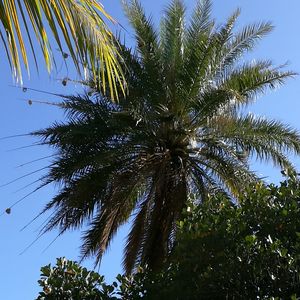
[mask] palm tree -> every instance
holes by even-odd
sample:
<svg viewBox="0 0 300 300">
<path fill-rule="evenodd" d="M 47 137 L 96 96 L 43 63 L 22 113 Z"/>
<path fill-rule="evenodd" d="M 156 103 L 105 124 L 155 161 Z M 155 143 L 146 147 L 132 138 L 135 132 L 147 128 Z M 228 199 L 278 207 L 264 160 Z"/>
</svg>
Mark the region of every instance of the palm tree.
<svg viewBox="0 0 300 300">
<path fill-rule="evenodd" d="M 91 68 L 95 77 L 101 75 L 104 89 L 108 85 L 113 99 L 117 95 L 116 86 L 118 81 L 124 93 L 124 85 L 122 82 L 122 71 L 117 47 L 114 41 L 111 31 L 109 30 L 102 17 L 103 16 L 113 21 L 111 17 L 107 14 L 102 6 L 95 0 L 22 0 L 2 0 L 0 4 L 0 38 L 5 49 L 14 76 L 22 81 L 22 77 L 21 60 L 29 72 L 28 51 L 25 46 L 25 37 L 26 35 L 37 69 L 39 64 L 36 57 L 36 47 L 33 42 L 33 35 L 40 46 L 48 71 L 51 69 L 54 61 L 52 48 L 49 41 L 46 27 L 51 31 L 59 49 L 65 58 L 69 55 L 73 60 L 78 71 L 81 71 L 87 67 Z M 101 73 L 99 73 L 99 64 L 101 67 Z M 106 69 L 105 75 L 103 70 Z"/>
<path fill-rule="evenodd" d="M 59 227 L 61 234 L 69 229 L 88 228 L 83 232 L 82 258 L 92 255 L 99 261 L 121 225 L 132 219 L 132 227 L 128 237 L 124 257 L 125 271 L 132 272 L 140 263 L 156 270 L 165 259 L 173 245 L 177 224 L 187 203 L 190 192 L 199 195 L 199 204 L 207 199 L 209 193 L 220 191 L 235 199 L 248 183 L 258 182 L 259 178 L 250 170 L 249 165 L 253 157 L 263 161 L 270 161 L 281 168 L 294 170 L 287 156 L 289 152 L 300 154 L 300 137 L 295 130 L 277 121 L 269 120 L 245 113 L 241 110 L 267 89 L 273 89 L 295 74 L 273 66 L 270 61 L 258 61 L 240 64 L 239 59 L 245 52 L 252 50 L 258 40 L 273 28 L 268 22 L 247 26 L 237 33 L 232 32 L 239 12 L 235 12 L 223 26 L 216 26 L 210 15 L 212 3 L 208 0 L 198 1 L 189 26 L 185 24 L 185 9 L 181 1 L 174 0 L 166 10 L 158 33 L 151 21 L 146 16 L 140 4 L 135 0 L 124 5 L 135 32 L 137 43 L 136 52 L 123 46 L 121 52 L 127 66 L 126 73 L 129 95 L 126 99 L 120 95 L 119 103 L 112 103 L 109 95 L 91 89 L 84 95 L 66 97 L 60 106 L 65 110 L 67 118 L 64 122 L 54 124 L 48 128 L 32 133 L 57 151 L 42 184 L 60 183 L 60 192 L 45 206 L 45 211 L 53 210 L 53 214 L 43 232 Z"/>
</svg>

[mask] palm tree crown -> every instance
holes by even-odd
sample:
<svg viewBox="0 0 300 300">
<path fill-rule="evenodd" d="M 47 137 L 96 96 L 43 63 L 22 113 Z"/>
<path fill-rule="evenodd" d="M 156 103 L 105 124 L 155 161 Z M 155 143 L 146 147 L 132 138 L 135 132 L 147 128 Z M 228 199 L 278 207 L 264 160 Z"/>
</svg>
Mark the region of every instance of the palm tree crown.
<svg viewBox="0 0 300 300">
<path fill-rule="evenodd" d="M 176 225 L 187 202 L 189 193 L 196 193 L 201 201 L 206 201 L 208 193 L 219 190 L 235 198 L 243 189 L 245 184 L 259 180 L 249 168 L 249 161 L 253 156 L 273 163 L 283 168 L 294 169 L 286 156 L 288 152 L 300 154 L 300 137 L 296 131 L 279 122 L 241 113 L 241 107 L 250 103 L 260 94 L 281 84 L 294 74 L 274 67 L 270 61 L 259 61 L 248 63 L 239 63 L 240 56 L 253 48 L 258 40 L 273 28 L 268 22 L 247 26 L 237 33 L 232 31 L 239 12 L 235 12 L 222 27 L 216 27 L 210 16 L 211 4 L 209 0 L 198 1 L 189 26 L 185 22 L 185 9 L 181 1 L 174 0 L 166 10 L 158 33 L 138 2 L 133 0 L 124 6 L 135 32 L 137 44 L 135 53 L 123 46 L 122 54 L 127 66 L 126 72 L 129 94 L 126 99 L 121 97 L 117 105 L 111 102 L 109 96 L 95 91 L 82 96 L 67 97 L 62 105 L 67 114 L 67 121 L 33 133 L 58 151 L 42 184 L 54 182 L 62 185 L 58 193 L 48 204 L 44 210 L 54 209 L 54 215 L 44 229 L 46 231 L 58 226 L 63 231 L 88 225 L 83 237 L 82 258 L 93 255 L 99 260 L 120 226 L 129 220 L 133 220 L 124 255 L 124 266 L 127 272 L 131 272 L 140 264 L 158 268 L 172 247 Z"/>
</svg>

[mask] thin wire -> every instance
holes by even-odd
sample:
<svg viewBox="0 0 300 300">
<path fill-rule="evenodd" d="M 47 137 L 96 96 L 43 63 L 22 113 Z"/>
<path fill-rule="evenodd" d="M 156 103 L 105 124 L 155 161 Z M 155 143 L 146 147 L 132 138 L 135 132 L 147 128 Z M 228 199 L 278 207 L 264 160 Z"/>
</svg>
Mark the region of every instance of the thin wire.
<svg viewBox="0 0 300 300">
<path fill-rule="evenodd" d="M 42 254 L 46 252 L 50 247 L 54 242 L 55 244 L 55 242 L 62 234 L 63 233 L 59 233 L 47 246 L 47 247 L 43 249 Z"/>
<path fill-rule="evenodd" d="M 36 180 L 20 188 L 13 192 L 13 194 L 15 194 L 21 191 L 34 184 L 42 180 L 40 178 Z"/>
<path fill-rule="evenodd" d="M 10 206 L 3 212 L 2 213 L 0 216 L 0 217 L 6 213 L 7 213 L 8 208 L 10 210 L 25 199 L 27 198 L 34 193 L 39 190 L 43 187 L 47 185 L 49 183 L 45 183 L 41 185 L 36 188 L 29 193 L 24 196 L 15 202 Z"/>
<path fill-rule="evenodd" d="M 14 85 L 10 85 L 8 86 L 16 88 L 21 89 L 25 92 L 28 90 L 40 93 L 42 93 L 55 96 L 60 97 L 64 97 L 64 95 L 63 94 L 59 94 L 50 92 L 44 90 L 40 90 L 35 88 L 33 88 L 22 86 L 22 87 Z"/>
<path fill-rule="evenodd" d="M 45 234 L 46 230 L 45 232 L 45 226 L 43 225 L 47 225 L 46 224 L 52 217 L 56 212 L 55 213 L 55 209 L 41 224 L 37 227 L 35 231 L 38 231 L 42 232 L 42 230 Z M 46 211 L 43 211 L 39 214 L 42 214 Z"/>
<path fill-rule="evenodd" d="M 19 253 L 19 255 L 22 255 L 33 245 L 43 236 L 43 234 L 39 234 L 22 252 Z"/>
<path fill-rule="evenodd" d="M 52 155 L 45 156 L 31 161 L 21 164 L 15 167 L 18 168 L 19 168 L 33 163 L 39 161 L 55 156 L 54 154 L 50 154 Z"/>
<path fill-rule="evenodd" d="M 36 143 L 29 145 L 24 146 L 10 149 L 6 150 L 6 152 L 11 152 L 20 150 L 29 148 L 34 147 L 46 145 L 48 145 L 48 143 L 47 142 L 43 142 L 41 143 Z"/>
<path fill-rule="evenodd" d="M 40 186 L 35 189 L 18 200 L 12 204 L 9 208 L 12 208 L 18 204 L 22 201 L 24 200 L 37 191 L 41 189 L 44 185 L 43 185 L 41 186 Z"/>
<path fill-rule="evenodd" d="M 42 142 L 44 143 L 36 143 L 29 145 L 24 146 L 10 149 L 5 152 L 11 152 L 20 150 L 32 147 L 47 145 L 49 143 L 45 142 Z"/>
<path fill-rule="evenodd" d="M 29 136 L 32 134 L 28 133 L 26 134 L 21 134 L 8 136 L 2 137 L 1 136 L 0 140 L 3 140 L 12 138 L 19 137 Z"/>
<path fill-rule="evenodd" d="M 2 185 L 0 185 L 0 188 L 7 186 L 19 180 L 34 174 L 39 172 L 50 167 L 51 165 L 44 167 L 28 173 L 17 178 L 13 180 Z"/>
<path fill-rule="evenodd" d="M 33 103 L 43 104 L 55 106 L 63 108 L 66 106 L 62 103 L 56 102 L 52 102 L 40 100 L 24 99 L 19 99 L 20 101 L 24 101 L 29 102 L 30 106 Z"/>
<path fill-rule="evenodd" d="M 24 231 L 27 227 L 28 227 L 36 220 L 42 215 L 42 212 L 37 215 L 25 225 L 20 229 L 20 232 Z"/>
</svg>

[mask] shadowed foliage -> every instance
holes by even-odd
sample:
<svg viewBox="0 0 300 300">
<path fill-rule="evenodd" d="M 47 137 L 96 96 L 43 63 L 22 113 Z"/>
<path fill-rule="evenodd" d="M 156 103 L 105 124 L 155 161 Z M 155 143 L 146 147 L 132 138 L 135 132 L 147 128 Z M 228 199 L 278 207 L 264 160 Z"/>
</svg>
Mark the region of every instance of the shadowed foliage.
<svg viewBox="0 0 300 300">
<path fill-rule="evenodd" d="M 277 186 L 273 184 L 265 185 L 261 182 L 249 187 L 240 198 L 239 205 L 234 205 L 222 195 L 214 195 L 207 202 L 200 206 L 195 206 L 193 200 L 180 223 L 176 238 L 176 245 L 168 262 L 160 273 L 145 272 L 143 280 L 139 283 L 140 291 L 145 295 L 140 299 L 187 299 L 191 300 L 206 299 L 297 299 L 300 295 L 300 259 L 299 255 L 300 247 L 300 191 L 299 178 L 293 174 Z"/>
<path fill-rule="evenodd" d="M 253 101 L 268 89 L 273 89 L 295 74 L 272 65 L 271 61 L 257 61 L 249 63 L 240 63 L 239 58 L 254 47 L 257 42 L 273 28 L 268 22 L 245 26 L 238 32 L 232 31 L 239 12 L 234 12 L 223 26 L 216 26 L 210 15 L 211 3 L 207 0 L 198 2 L 189 24 L 185 23 L 185 8 L 181 1 L 172 1 L 165 12 L 158 32 L 137 1 L 125 3 L 125 10 L 134 29 L 137 43 L 135 52 L 123 46 L 121 53 L 127 65 L 126 78 L 128 83 L 129 95 L 125 100 L 121 95 L 117 104 L 113 104 L 108 94 L 102 94 L 93 88 L 85 95 L 67 97 L 61 106 L 66 113 L 66 120 L 31 134 L 55 149 L 55 156 L 48 173 L 43 179 L 43 184 L 60 183 L 59 193 L 45 206 L 45 211 L 54 210 L 54 214 L 45 227 L 44 232 L 58 227 L 62 233 L 70 229 L 87 228 L 83 234 L 82 247 L 82 257 L 95 256 L 98 263 L 121 225 L 132 219 L 132 227 L 129 233 L 124 254 L 124 267 L 129 274 L 139 265 L 147 265 L 153 269 L 158 269 L 168 254 L 173 244 L 177 225 L 190 193 L 199 194 L 200 202 L 205 201 L 211 193 L 220 192 L 232 198 L 243 192 L 245 183 L 254 183 L 259 179 L 249 168 L 250 159 L 256 158 L 263 161 L 269 161 L 282 168 L 294 170 L 286 155 L 300 152 L 300 138 L 295 130 L 277 121 L 266 119 L 243 113 L 241 109 Z"/>
</svg>

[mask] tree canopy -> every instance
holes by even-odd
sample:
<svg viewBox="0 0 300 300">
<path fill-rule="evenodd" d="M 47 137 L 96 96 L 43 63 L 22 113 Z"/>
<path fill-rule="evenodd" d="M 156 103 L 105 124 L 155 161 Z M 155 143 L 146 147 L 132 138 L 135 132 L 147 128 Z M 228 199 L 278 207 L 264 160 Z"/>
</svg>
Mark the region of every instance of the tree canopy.
<svg viewBox="0 0 300 300">
<path fill-rule="evenodd" d="M 66 114 L 66 120 L 32 133 L 55 150 L 48 174 L 43 177 L 42 186 L 51 183 L 60 183 L 60 188 L 57 195 L 45 206 L 45 211 L 53 209 L 54 213 L 44 228 L 44 232 L 58 227 L 61 234 L 69 229 L 78 229 L 87 224 L 87 230 L 83 233 L 82 258 L 93 256 L 99 261 L 120 226 L 132 217 L 133 222 L 124 253 L 124 267 L 129 274 L 139 265 L 147 265 L 154 269 L 159 269 L 173 247 L 177 226 L 191 193 L 199 195 L 199 204 L 207 201 L 210 194 L 220 192 L 231 198 L 236 198 L 244 192 L 245 183 L 255 183 L 260 179 L 250 168 L 251 159 L 256 158 L 263 161 L 269 161 L 286 170 L 293 171 L 294 167 L 287 157 L 289 153 L 300 154 L 300 138 L 297 131 L 280 122 L 243 113 L 242 108 L 251 103 L 268 89 L 273 89 L 295 74 L 273 65 L 269 60 L 259 60 L 248 63 L 239 61 L 242 55 L 253 49 L 257 42 L 273 28 L 268 22 L 244 26 L 238 33 L 233 30 L 240 11 L 234 12 L 223 26 L 216 26 L 211 16 L 211 1 L 198 1 L 189 25 L 185 23 L 185 7 L 181 1 L 173 0 L 165 12 L 159 32 L 145 14 L 139 2 L 131 1 L 124 6 L 135 32 L 137 44 L 135 52 L 123 45 L 120 52 L 127 66 L 125 75 L 128 85 L 128 98 L 120 95 L 118 103 L 113 104 L 109 93 L 102 93 L 93 85 L 85 95 L 66 96 L 61 105 Z"/>
<path fill-rule="evenodd" d="M 149 289 L 151 296 L 157 295 L 159 299 L 296 299 L 300 294 L 300 217 L 300 180 L 293 176 L 283 181 L 278 187 L 273 184 L 267 185 L 261 183 L 248 187 L 245 193 L 240 197 L 238 205 L 233 203 L 221 194 L 211 197 L 209 201 L 199 206 L 191 202 L 190 210 L 185 213 L 185 217 L 178 225 L 179 229 L 171 260 L 166 266 L 163 272 L 156 277 L 157 282 L 151 284 Z"/>
<path fill-rule="evenodd" d="M 42 268 L 42 278 L 39 282 L 43 289 L 44 298 L 37 298 L 41 300 L 49 300 L 61 293 L 68 296 L 64 299 L 91 299 L 89 298 L 76 298 L 79 287 L 83 291 L 93 291 L 94 285 L 88 285 L 87 289 L 82 287 L 95 278 L 101 279 L 98 291 L 113 298 L 91 298 L 95 299 L 112 299 L 117 296 L 123 299 L 172 299 L 176 300 L 211 299 L 297 299 L 300 295 L 300 183 L 297 177 L 292 176 L 284 181 L 278 186 L 272 184 L 266 185 L 261 182 L 255 185 L 249 186 L 237 205 L 221 194 L 211 196 L 209 200 L 201 205 L 195 203 L 197 197 L 191 199 L 181 221 L 177 223 L 178 229 L 175 245 L 172 250 L 171 256 L 160 272 L 154 272 L 148 269 L 140 269 L 132 276 L 118 275 L 116 281 L 112 284 L 104 284 L 103 277 L 90 274 L 84 269 L 71 262 L 58 260 L 57 266 L 53 268 L 49 266 Z M 89 278 L 86 282 L 85 275 Z"/>
</svg>

